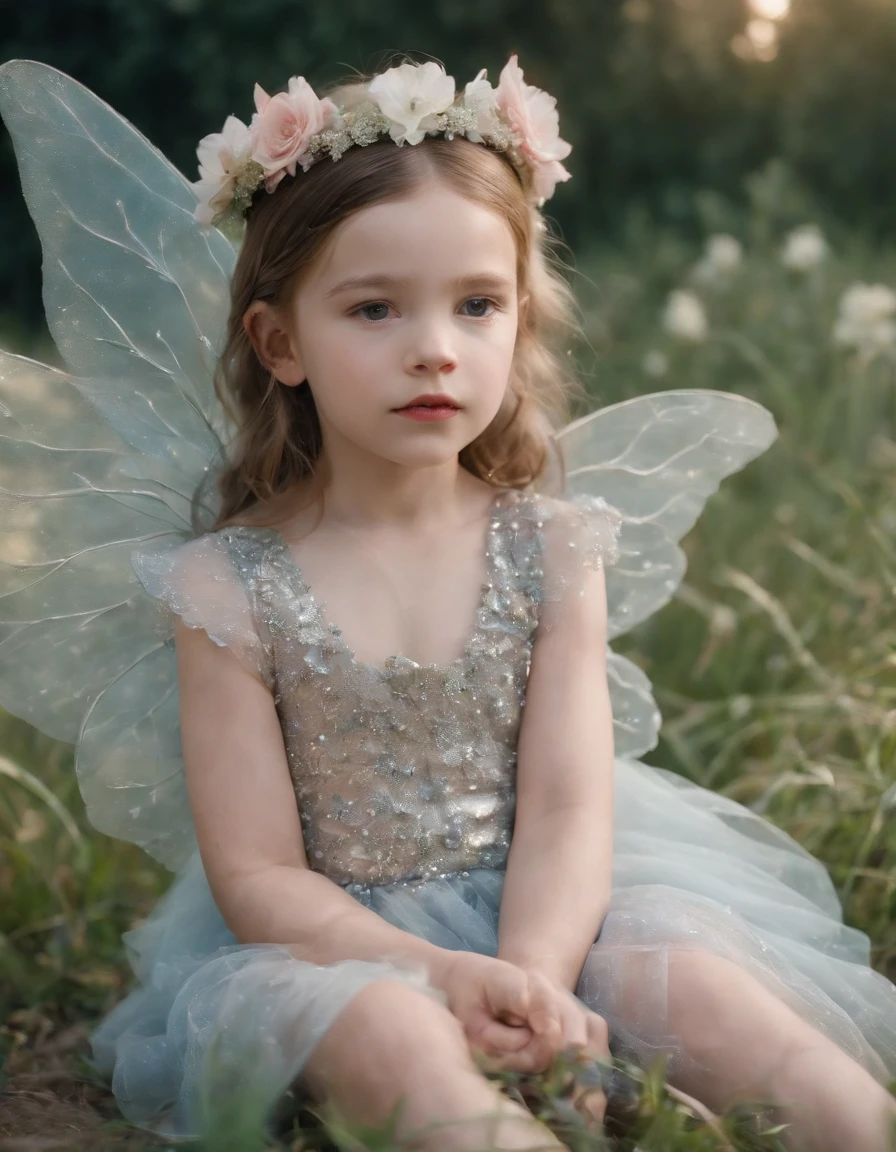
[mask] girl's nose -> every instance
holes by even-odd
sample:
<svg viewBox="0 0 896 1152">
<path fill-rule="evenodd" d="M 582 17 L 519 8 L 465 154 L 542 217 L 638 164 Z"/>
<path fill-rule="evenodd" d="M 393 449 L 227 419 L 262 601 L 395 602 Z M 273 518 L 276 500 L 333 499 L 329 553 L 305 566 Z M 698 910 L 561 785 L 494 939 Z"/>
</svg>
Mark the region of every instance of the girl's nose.
<svg viewBox="0 0 896 1152">
<path fill-rule="evenodd" d="M 457 355 L 452 337 L 446 325 L 429 324 L 418 326 L 406 352 L 406 370 L 412 373 L 423 374 L 437 372 L 451 372 L 457 365 Z"/>
</svg>

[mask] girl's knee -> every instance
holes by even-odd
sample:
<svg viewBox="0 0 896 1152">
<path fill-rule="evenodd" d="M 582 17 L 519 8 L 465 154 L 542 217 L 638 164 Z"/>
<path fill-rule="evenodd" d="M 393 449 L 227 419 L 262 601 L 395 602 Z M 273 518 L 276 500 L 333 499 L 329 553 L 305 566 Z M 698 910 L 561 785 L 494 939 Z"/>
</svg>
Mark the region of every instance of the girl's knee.
<svg viewBox="0 0 896 1152">
<path fill-rule="evenodd" d="M 462 1027 L 447 1007 L 425 991 L 398 980 L 383 979 L 372 982 L 357 992 L 339 1014 L 313 1052 L 303 1074 L 303 1079 L 316 1096 L 326 1089 L 336 1074 L 341 1079 L 403 1079 L 412 1072 L 437 1061 L 448 1071 L 452 1065 L 472 1068 L 472 1060 Z"/>
<path fill-rule="evenodd" d="M 331 1027 L 366 1043 L 387 1047 L 395 1044 L 424 1043 L 436 1037 L 455 1037 L 460 1040 L 464 1037 L 461 1025 L 446 1006 L 424 990 L 398 980 L 385 979 L 372 982 L 359 991 L 348 1003 Z"/>
<path fill-rule="evenodd" d="M 668 952 L 668 978 L 671 992 L 673 987 L 685 992 L 698 994 L 704 1002 L 711 1000 L 716 996 L 726 997 L 733 993 L 744 995 L 761 988 L 759 981 L 742 966 L 724 956 L 700 949 L 670 948 Z"/>
<path fill-rule="evenodd" d="M 670 953 L 668 988 L 670 1023 L 676 1032 L 687 1037 L 689 1048 L 711 1058 L 717 1052 L 735 1046 L 745 1057 L 752 1052 L 755 1059 L 766 1045 L 782 1054 L 812 1032 L 785 1000 L 747 969 L 731 959 L 708 952 L 681 949 Z"/>
</svg>

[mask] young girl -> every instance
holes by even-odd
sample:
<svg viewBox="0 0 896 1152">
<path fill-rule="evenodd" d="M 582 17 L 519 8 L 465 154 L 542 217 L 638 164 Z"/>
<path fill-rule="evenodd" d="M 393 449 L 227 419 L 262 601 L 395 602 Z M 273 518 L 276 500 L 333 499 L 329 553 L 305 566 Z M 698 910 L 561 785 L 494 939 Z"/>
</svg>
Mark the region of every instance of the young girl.
<svg viewBox="0 0 896 1152">
<path fill-rule="evenodd" d="M 191 186 L 125 121 L 72 79 L 20 60 L 0 68 L 0 110 L 14 138 L 26 197 L 44 243 L 46 315 L 72 375 L 5 353 L 0 364 L 9 448 L 3 463 L 7 578 L 4 706 L 77 745 L 80 782 L 94 823 L 141 844 L 180 873 L 151 918 L 125 938 L 139 985 L 98 1027 L 93 1050 L 131 1121 L 176 1136 L 196 1135 L 211 1111 L 254 1091 L 270 1108 L 290 1086 L 361 1121 L 380 1124 L 400 1102 L 398 1133 L 425 1148 L 534 1148 L 558 1143 L 523 1107 L 503 1097 L 476 1064 L 536 1073 L 569 1046 L 596 1060 L 615 1053 L 646 1065 L 665 1054 L 669 1081 L 715 1110 L 747 1097 L 779 1101 L 789 1148 L 884 1151 L 894 1104 L 882 1084 L 896 1073 L 896 989 L 868 966 L 868 938 L 845 925 L 826 870 L 793 841 L 746 809 L 635 758 L 653 745 L 658 721 L 645 676 L 605 645 L 668 600 L 684 569 L 675 541 L 692 525 L 709 491 L 771 443 L 774 427 L 761 407 L 720 393 L 674 392 L 621 405 L 561 429 L 569 368 L 551 344 L 571 318 L 571 293 L 551 262 L 541 206 L 568 174 L 553 99 L 527 84 L 513 56 L 493 89 L 482 72 L 460 92 L 438 64 L 406 64 L 318 97 L 301 77 L 273 98 L 256 86 L 252 124 L 233 118 L 199 146 L 201 181 Z M 246 216 L 239 256 L 215 226 Z M 604 1103 L 596 1093 L 578 1104 L 599 1118 Z"/>
</svg>

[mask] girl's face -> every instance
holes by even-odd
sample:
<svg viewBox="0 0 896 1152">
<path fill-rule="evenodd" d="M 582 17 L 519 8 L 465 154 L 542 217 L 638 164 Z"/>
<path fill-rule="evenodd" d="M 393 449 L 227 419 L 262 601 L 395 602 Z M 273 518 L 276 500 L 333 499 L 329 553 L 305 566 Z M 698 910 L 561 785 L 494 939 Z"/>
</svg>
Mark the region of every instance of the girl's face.
<svg viewBox="0 0 896 1152">
<path fill-rule="evenodd" d="M 447 462 L 486 428 L 498 411 L 508 386 L 518 326 L 516 246 L 508 224 L 500 216 L 440 185 L 432 183 L 409 198 L 377 204 L 353 214 L 338 229 L 306 275 L 287 309 L 290 353 L 274 370 L 281 382 L 297 384 L 307 378 L 322 425 L 325 452 L 332 456 L 360 452 L 407 467 L 425 467 Z M 415 419 L 398 412 L 420 395 L 444 394 L 457 406 L 453 415 L 442 419 Z"/>
</svg>

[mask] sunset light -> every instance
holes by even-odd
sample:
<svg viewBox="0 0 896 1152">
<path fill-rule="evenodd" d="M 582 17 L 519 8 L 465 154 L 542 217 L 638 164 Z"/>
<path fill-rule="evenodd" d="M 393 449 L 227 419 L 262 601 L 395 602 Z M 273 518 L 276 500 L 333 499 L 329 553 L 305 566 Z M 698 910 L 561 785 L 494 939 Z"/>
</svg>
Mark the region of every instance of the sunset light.
<svg viewBox="0 0 896 1152">
<path fill-rule="evenodd" d="M 789 15 L 791 7 L 791 0 L 749 0 L 751 8 L 756 17 L 767 20 L 778 20 L 783 19 Z"/>
</svg>

